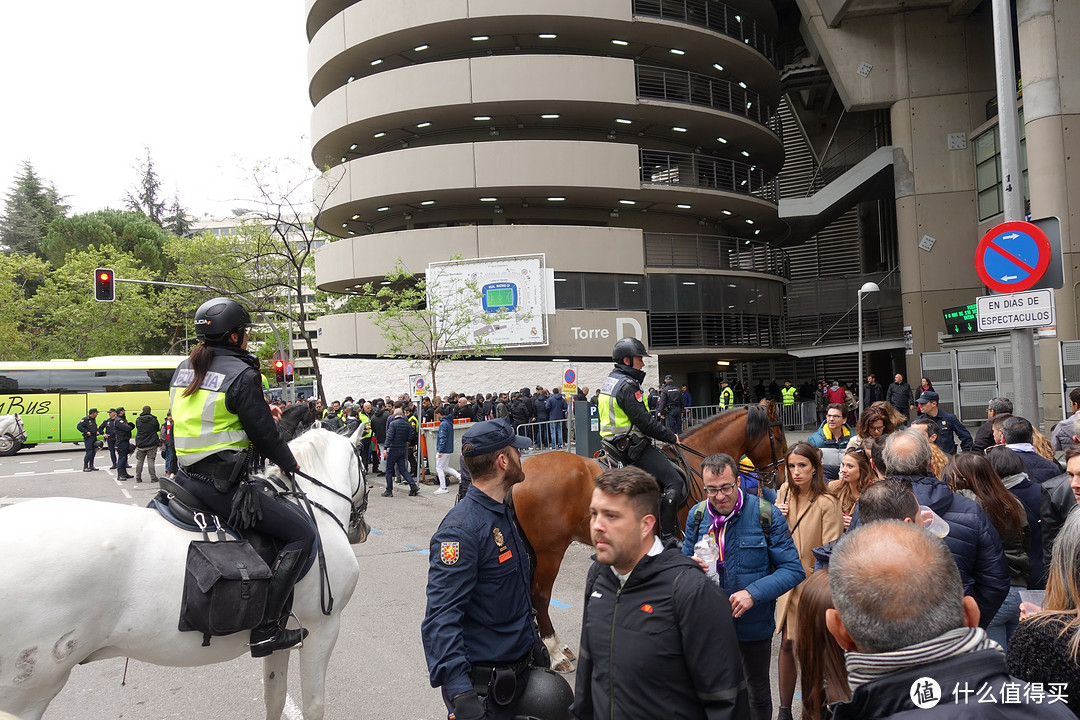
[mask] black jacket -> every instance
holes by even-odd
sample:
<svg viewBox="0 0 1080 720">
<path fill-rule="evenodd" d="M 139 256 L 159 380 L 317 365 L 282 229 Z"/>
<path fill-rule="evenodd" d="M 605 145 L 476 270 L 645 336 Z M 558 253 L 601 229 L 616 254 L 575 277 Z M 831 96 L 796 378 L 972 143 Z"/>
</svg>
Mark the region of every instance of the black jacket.
<svg viewBox="0 0 1080 720">
<path fill-rule="evenodd" d="M 575 719 L 614 718 L 621 720 L 741 719 L 749 716 L 749 706 L 729 603 L 723 592 L 701 570 L 695 561 L 670 546 L 658 555 L 642 557 L 622 587 L 609 566 L 594 563 L 587 579 L 575 697 L 571 712 Z"/>
<path fill-rule="evenodd" d="M 833 720 L 892 718 L 926 720 L 983 718 L 1029 720 L 1034 717 L 1047 718 L 1076 719 L 1065 703 L 1048 704 L 1045 700 L 1035 708 L 1026 703 L 1030 691 L 1026 685 L 1009 676 L 1003 654 L 997 650 L 981 650 L 933 663 L 918 665 L 886 676 L 856 688 L 850 701 L 833 706 Z M 932 678 L 940 686 L 940 699 L 936 706 L 924 709 L 915 706 L 911 698 L 912 685 L 923 677 Z M 1007 682 L 1020 684 L 1018 702 L 1002 703 L 1003 684 Z M 991 695 L 997 699 L 994 704 L 979 704 L 980 690 L 984 683 L 993 689 Z M 964 688 L 972 690 L 965 704 Z M 954 703 L 954 692 L 957 688 L 960 692 Z"/>
<path fill-rule="evenodd" d="M 132 424 L 126 421 L 126 417 L 118 416 L 114 419 L 113 432 L 116 438 L 116 442 L 118 446 L 123 447 L 130 444 L 133 428 Z"/>
<path fill-rule="evenodd" d="M 1061 474 L 1063 469 L 1054 461 L 1049 460 L 1033 452 L 1015 451 L 1023 462 L 1028 476 L 1033 482 L 1042 483 Z"/>
<path fill-rule="evenodd" d="M 88 440 L 96 438 L 96 436 L 102 432 L 98 427 L 95 420 L 88 415 L 83 417 L 77 425 L 76 429 L 82 434 L 84 439 Z"/>
<path fill-rule="evenodd" d="M 898 383 L 894 382 L 890 384 L 886 393 L 886 400 L 902 413 L 906 413 L 915 402 L 910 385 L 906 382 Z"/>
<path fill-rule="evenodd" d="M 1049 567 L 1053 545 L 1068 515 L 1076 506 L 1076 499 L 1071 489 L 1068 475 L 1063 473 L 1040 484 L 1044 491 L 1042 498 L 1042 504 L 1040 512 L 1042 528 L 1043 553 L 1042 557 L 1044 576 L 1048 575 Z"/>
<path fill-rule="evenodd" d="M 386 430 L 390 414 L 385 408 L 376 411 L 370 416 L 371 428 L 377 441 L 380 445 L 385 443 L 386 435 Z"/>
<path fill-rule="evenodd" d="M 640 384 L 645 376 L 645 372 L 622 364 L 616 364 L 601 388 L 601 394 L 608 394 L 610 389 L 614 389 L 614 396 L 619 405 L 635 427 L 648 437 L 672 444 L 676 441 L 676 434 L 649 413 L 642 401 Z"/>
<path fill-rule="evenodd" d="M 152 448 L 157 446 L 159 441 L 158 433 L 160 429 L 160 424 L 157 418 L 151 412 L 144 412 L 137 417 L 134 424 L 136 432 L 135 442 L 136 448 Z"/>
<path fill-rule="evenodd" d="M 993 420 L 987 420 L 976 431 L 972 445 L 970 449 L 976 452 L 982 452 L 996 444 L 993 435 Z"/>
<path fill-rule="evenodd" d="M 403 450 L 407 448 L 412 429 L 411 425 L 405 417 L 401 416 L 395 416 L 387 425 L 385 447 Z"/>
</svg>

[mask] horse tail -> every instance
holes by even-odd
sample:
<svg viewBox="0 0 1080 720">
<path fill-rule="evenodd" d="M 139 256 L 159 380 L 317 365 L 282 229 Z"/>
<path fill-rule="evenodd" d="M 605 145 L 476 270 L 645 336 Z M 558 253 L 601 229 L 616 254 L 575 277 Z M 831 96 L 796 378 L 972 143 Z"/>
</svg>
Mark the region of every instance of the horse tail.
<svg viewBox="0 0 1080 720">
<path fill-rule="evenodd" d="M 760 405 L 752 405 L 747 407 L 746 434 L 746 443 L 748 447 L 752 447 L 763 435 L 769 431 L 770 424 L 770 420 L 767 408 Z"/>
</svg>

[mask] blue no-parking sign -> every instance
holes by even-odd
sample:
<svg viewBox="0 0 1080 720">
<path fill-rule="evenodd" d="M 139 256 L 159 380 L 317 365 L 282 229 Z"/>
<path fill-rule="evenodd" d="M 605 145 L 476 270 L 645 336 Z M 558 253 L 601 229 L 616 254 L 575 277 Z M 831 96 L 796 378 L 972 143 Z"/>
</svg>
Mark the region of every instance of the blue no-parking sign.
<svg viewBox="0 0 1080 720">
<path fill-rule="evenodd" d="M 1008 293 L 1026 290 L 1036 285 L 1043 277 L 1051 260 L 1051 245 L 1045 233 L 1033 223 L 1014 221 L 999 224 L 985 234 L 976 249 L 975 258 L 976 271 L 986 286 L 996 291 Z"/>
</svg>

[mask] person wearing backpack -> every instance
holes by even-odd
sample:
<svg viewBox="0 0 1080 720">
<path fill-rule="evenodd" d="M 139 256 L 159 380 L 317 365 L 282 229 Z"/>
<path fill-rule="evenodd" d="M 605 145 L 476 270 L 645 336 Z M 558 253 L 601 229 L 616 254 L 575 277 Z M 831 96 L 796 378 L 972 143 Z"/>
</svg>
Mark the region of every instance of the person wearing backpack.
<svg viewBox="0 0 1080 720">
<path fill-rule="evenodd" d="M 694 545 L 708 534 L 713 537 L 720 551 L 716 566 L 719 586 L 728 594 L 748 688 L 752 720 L 772 720 L 772 691 L 770 677 L 772 637 L 775 632 L 775 607 L 777 598 L 796 587 L 806 576 L 783 514 L 774 504 L 740 489 L 736 462 L 729 454 L 717 453 L 704 458 L 701 467 L 702 481 L 708 497 L 693 507 L 688 514 L 682 550 L 685 555 L 694 556 Z"/>
</svg>

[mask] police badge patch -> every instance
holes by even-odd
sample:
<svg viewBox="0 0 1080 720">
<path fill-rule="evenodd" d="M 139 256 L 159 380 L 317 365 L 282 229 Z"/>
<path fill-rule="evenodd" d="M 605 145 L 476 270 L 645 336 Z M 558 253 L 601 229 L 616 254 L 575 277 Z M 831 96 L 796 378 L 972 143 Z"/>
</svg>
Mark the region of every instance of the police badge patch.
<svg viewBox="0 0 1080 720">
<path fill-rule="evenodd" d="M 455 564 L 459 559 L 459 542 L 442 542 L 440 548 L 440 560 L 444 565 L 451 566 Z"/>
</svg>

